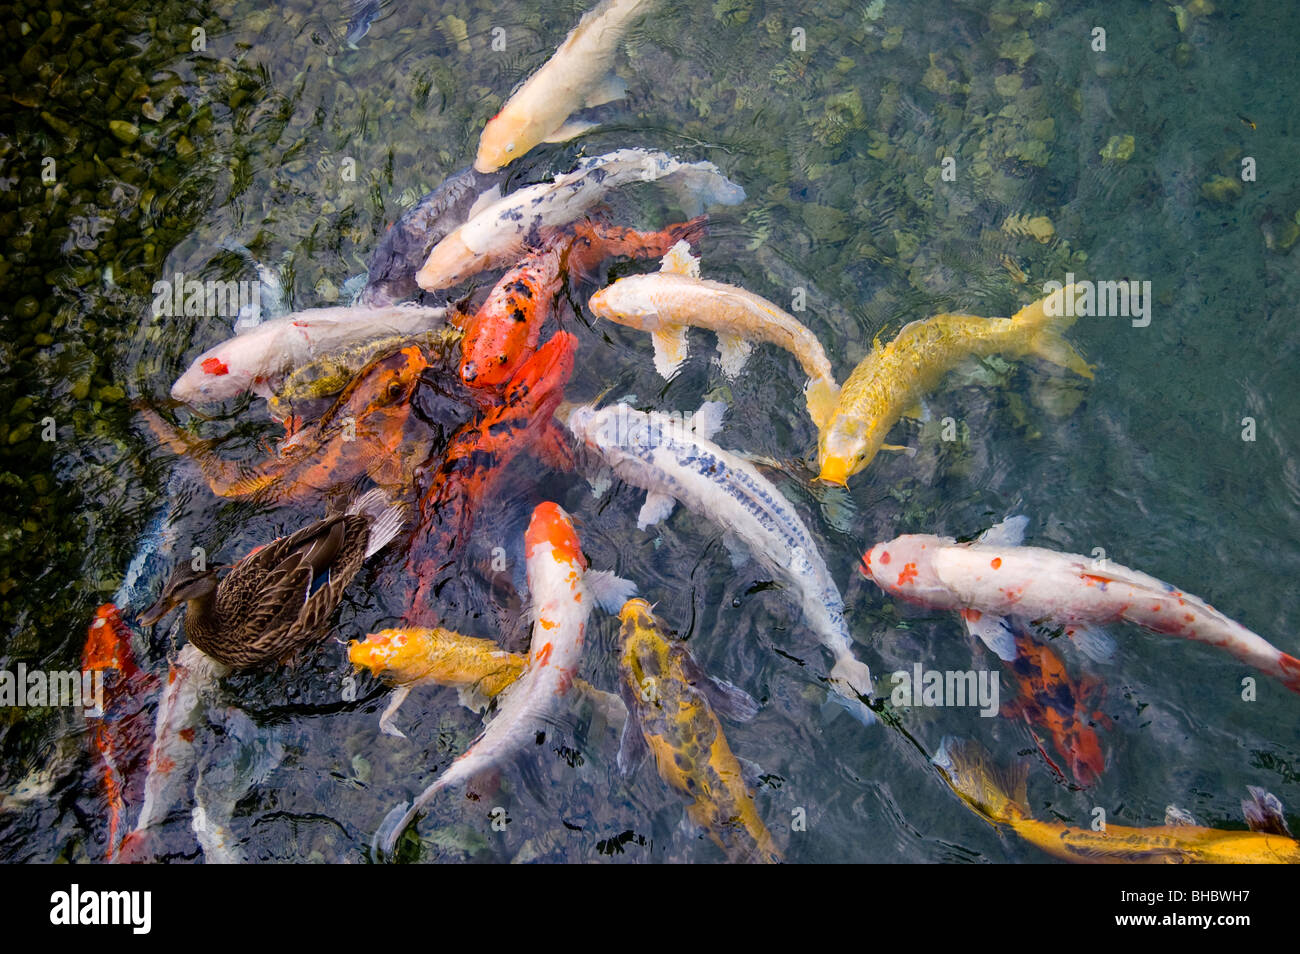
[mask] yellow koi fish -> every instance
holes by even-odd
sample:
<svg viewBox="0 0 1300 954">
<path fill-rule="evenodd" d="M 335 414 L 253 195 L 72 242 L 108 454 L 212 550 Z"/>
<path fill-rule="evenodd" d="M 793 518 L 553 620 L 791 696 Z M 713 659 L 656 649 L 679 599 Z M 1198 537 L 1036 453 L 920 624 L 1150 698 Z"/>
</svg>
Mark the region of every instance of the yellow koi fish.
<svg viewBox="0 0 1300 954">
<path fill-rule="evenodd" d="M 605 0 L 582 18 L 549 60 L 514 92 L 500 112 L 484 126 L 473 168 L 484 174 L 504 167 L 542 142 L 561 142 L 577 136 L 595 124 L 568 121 L 570 114 L 581 108 L 593 107 L 626 97 L 626 84 L 612 73 L 613 60 L 624 34 L 659 0 Z"/>
<path fill-rule="evenodd" d="M 389 705 L 380 717 L 380 728 L 385 734 L 406 737 L 391 720 L 414 686 L 433 685 L 457 688 L 461 705 L 480 712 L 523 674 L 528 661 L 528 655 L 502 650 L 493 640 L 466 636 L 441 628 L 387 629 L 368 635 L 365 640 L 349 642 L 348 657 L 356 668 L 369 670 L 373 675 L 397 686 Z M 576 690 L 587 696 L 608 721 L 618 726 L 627 716 L 620 697 L 597 689 L 580 678 L 574 684 Z"/>
<path fill-rule="evenodd" d="M 1026 805 L 1026 762 L 1005 773 L 990 765 L 988 753 L 975 743 L 946 738 L 934 760 L 955 792 L 978 814 L 996 826 L 1008 826 L 1018 835 L 1054 857 L 1081 863 L 1300 863 L 1300 844 L 1289 834 L 1278 799 L 1261 789 L 1250 786 L 1250 797 L 1242 803 L 1250 831 L 1235 831 L 1206 828 L 1192 823 L 1184 811 L 1168 809 L 1164 826 L 1142 828 L 1108 825 L 1101 831 L 1032 819 Z"/>
<path fill-rule="evenodd" d="M 902 449 L 884 443 L 885 436 L 903 415 L 920 416 L 920 399 L 935 388 L 948 372 L 967 358 L 999 354 L 1014 359 L 1031 354 L 1091 379 L 1093 369 L 1061 334 L 1076 318 L 1063 314 L 1066 296 L 1075 293 L 1073 284 L 1023 308 L 1009 320 L 945 314 L 907 324 L 894 339 L 882 348 L 878 342 L 843 384 L 838 405 L 826 426 L 821 429 L 818 453 L 821 480 L 846 485 L 848 477 L 864 469 L 880 449 Z"/>
<path fill-rule="evenodd" d="M 619 659 L 620 689 L 629 712 L 618 756 L 619 771 L 629 775 L 649 751 L 653 753 L 659 775 L 671 786 L 692 799 L 686 813 L 733 862 L 778 862 L 782 858 L 754 803 L 739 762 L 729 747 L 714 709 L 737 719 L 753 718 L 758 704 L 739 688 L 703 674 L 681 642 L 670 641 L 647 601 L 633 598 L 624 604 L 620 613 L 623 648 Z"/>
<path fill-rule="evenodd" d="M 741 288 L 700 278 L 699 259 L 690 253 L 689 245 L 683 241 L 674 246 L 663 259 L 660 272 L 625 277 L 594 294 L 588 304 L 594 314 L 623 325 L 651 333 L 656 370 L 666 379 L 674 375 L 688 354 L 687 326 L 704 328 L 717 333 L 722 371 L 732 379 L 742 370 L 756 340 L 771 343 L 794 354 L 809 379 L 805 391 L 808 413 L 819 428 L 827 424 L 841 395 L 829 361 L 817 337 L 796 319 L 771 302 Z"/>
</svg>

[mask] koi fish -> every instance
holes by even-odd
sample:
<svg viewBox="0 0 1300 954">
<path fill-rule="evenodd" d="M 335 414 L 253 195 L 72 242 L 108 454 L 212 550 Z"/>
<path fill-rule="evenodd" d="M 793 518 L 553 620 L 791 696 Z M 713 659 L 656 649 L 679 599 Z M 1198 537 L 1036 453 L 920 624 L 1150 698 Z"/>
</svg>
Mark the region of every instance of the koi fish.
<svg viewBox="0 0 1300 954">
<path fill-rule="evenodd" d="M 1113 652 L 1113 639 L 1097 627 L 1121 619 L 1160 634 L 1176 636 L 1220 647 L 1238 659 L 1279 680 L 1290 689 L 1300 693 L 1300 662 L 1197 598 L 1155 578 L 1120 565 L 1042 548 L 1019 546 L 1028 518 L 1020 515 L 990 529 L 977 541 L 958 545 L 954 539 L 928 535 L 906 535 L 876 545 L 863 556 L 860 571 L 887 592 L 928 607 L 960 611 L 968 627 L 1005 661 L 1015 657 L 1007 615 L 1033 620 L 1048 619 L 1065 624 L 1066 632 L 1087 655 L 1104 660 Z"/>
<path fill-rule="evenodd" d="M 756 341 L 770 342 L 794 354 L 808 378 L 805 394 L 809 415 L 819 427 L 826 426 L 838 402 L 840 391 L 829 362 L 816 336 L 796 319 L 772 303 L 741 288 L 700 278 L 699 259 L 681 242 L 665 255 L 660 272 L 621 278 L 592 296 L 588 306 L 595 315 L 651 334 L 656 369 L 664 379 L 673 377 L 688 355 L 687 328 L 691 326 L 709 329 L 717 334 L 721 366 L 728 379 L 739 375 Z"/>
<path fill-rule="evenodd" d="M 485 770 L 500 765 L 550 728 L 556 712 L 574 685 L 585 640 L 586 623 L 595 603 L 610 613 L 633 595 L 634 585 L 609 573 L 589 570 L 570 516 L 556 504 L 544 501 L 535 508 L 525 535 L 526 578 L 532 606 L 533 632 L 526 670 L 501 698 L 497 714 L 470 748 L 412 802 L 395 807 L 385 819 L 375 837 L 374 846 L 390 856 L 399 836 L 425 804 L 444 788 L 464 784 Z"/>
<path fill-rule="evenodd" d="M 480 712 L 523 674 L 528 662 L 528 655 L 504 651 L 492 640 L 465 636 L 442 628 L 387 629 L 367 635 L 365 640 L 348 643 L 348 658 L 353 665 L 398 686 L 380 720 L 380 730 L 386 734 L 406 737 L 391 721 L 413 687 L 429 684 L 456 688 L 461 705 Z M 575 688 L 592 698 L 608 720 L 621 724 L 627 714 L 621 698 L 601 691 L 578 678 Z"/>
<path fill-rule="evenodd" d="M 744 200 L 744 189 L 728 180 L 711 162 L 684 163 L 664 153 L 632 148 L 584 159 L 573 171 L 555 177 L 552 181 L 524 187 L 487 206 L 436 244 L 415 278 L 422 290 L 433 292 L 459 284 L 474 274 L 517 261 L 531 240 L 547 230 L 561 228 L 581 219 L 611 190 L 628 183 L 661 181 L 677 190 L 683 204 L 701 207 L 714 204 L 734 205 Z"/>
<path fill-rule="evenodd" d="M 502 168 L 543 142 L 564 142 L 594 127 L 594 123 L 568 122 L 570 114 L 582 108 L 590 108 L 626 97 L 627 85 L 612 72 L 613 61 L 622 38 L 633 24 L 653 8 L 658 0 L 606 0 L 586 13 L 549 60 L 515 91 L 498 114 L 487 123 L 481 136 L 474 165 L 475 170 L 486 173 Z"/>
<path fill-rule="evenodd" d="M 1016 632 L 1016 658 L 1006 664 L 1017 680 L 1020 696 L 1004 708 L 1004 714 L 1022 717 L 1030 727 L 1041 726 L 1050 733 L 1056 750 L 1066 762 L 1074 778 L 1080 786 L 1087 787 L 1096 783 L 1105 769 L 1105 757 L 1094 724 L 1109 724 L 1108 718 L 1098 711 L 1090 711 L 1089 700 L 1103 685 L 1092 680 L 1073 680 L 1058 656 L 1047 646 L 1036 641 L 1025 632 Z"/>
<path fill-rule="evenodd" d="M 274 457 L 257 464 L 218 458 L 207 441 L 198 440 L 168 423 L 147 407 L 141 415 L 159 440 L 175 454 L 193 457 L 215 495 L 238 498 L 266 494 L 283 501 L 312 497 L 365 475 L 384 488 L 408 488 L 415 468 L 427 456 L 434 441 L 433 428 L 412 414 L 411 399 L 430 360 L 418 346 L 409 346 L 375 361 L 359 374 L 318 421 L 293 436 Z"/>
<path fill-rule="evenodd" d="M 191 644 L 185 644 L 171 663 L 166 684 L 156 714 L 152 747 L 150 751 L 142 805 L 134 829 L 123 841 L 117 856 L 118 862 L 136 862 L 148 860 L 155 854 L 154 829 L 162 823 L 173 807 L 180 802 L 196 760 L 195 733 L 201 721 L 207 698 L 220 678 L 229 671 L 224 665 L 207 656 Z"/>
<path fill-rule="evenodd" d="M 949 372 L 967 358 L 999 354 L 1016 359 L 1031 354 L 1091 379 L 1094 371 L 1061 334 L 1076 318 L 1063 314 L 1066 297 L 1076 288 L 1072 285 L 1022 309 L 1010 319 L 945 314 L 907 324 L 886 347 L 877 343 L 844 383 L 836 409 L 820 432 L 818 452 L 820 479 L 845 486 L 849 477 L 865 468 L 880 449 L 903 449 L 883 442 L 887 434 L 903 415 L 921 416 L 920 399 L 932 391 Z"/>
<path fill-rule="evenodd" d="M 602 259 L 618 255 L 660 255 L 685 235 L 694 237 L 702 231 L 706 220 L 702 217 L 655 232 L 643 232 L 591 222 L 577 223 L 572 234 L 558 233 L 507 273 L 498 282 L 481 307 L 467 322 L 459 376 L 467 386 L 478 388 L 498 387 L 509 380 L 534 351 L 561 285 L 564 271 L 581 277 L 591 273 Z"/>
<path fill-rule="evenodd" d="M 622 648 L 619 659 L 620 691 L 632 717 L 626 722 L 618 758 L 619 769 L 628 775 L 650 750 L 662 780 L 691 800 L 686 813 L 733 862 L 779 862 L 782 857 L 756 808 L 740 763 L 728 745 L 716 712 L 744 722 L 758 712 L 758 705 L 743 689 L 705 675 L 680 641 L 671 640 L 645 600 L 632 599 L 620 611 Z"/>
<path fill-rule="evenodd" d="M 250 391 L 268 399 L 288 373 L 325 355 L 365 341 L 397 335 L 412 335 L 439 327 L 445 321 L 445 309 L 392 305 L 385 307 L 340 307 L 306 310 L 265 321 L 200 354 L 170 389 L 172 398 L 185 403 L 198 404 L 221 401 Z"/>
<path fill-rule="evenodd" d="M 132 647 L 132 635 L 116 605 L 110 603 L 99 606 L 90 625 L 82 657 L 82 671 L 104 672 L 103 710 L 99 716 L 89 720 L 92 743 L 101 771 L 109 824 L 106 861 L 113 862 L 126 822 L 127 806 L 138 804 L 143 793 L 141 769 L 145 767 L 151 740 L 147 706 L 158 686 L 158 678 L 138 667 Z"/>
<path fill-rule="evenodd" d="M 640 530 L 669 516 L 677 501 L 725 528 L 730 551 L 751 553 L 766 570 L 789 585 L 813 631 L 836 660 L 828 678 L 840 702 L 864 724 L 872 724 L 876 717 L 861 700 L 874 692 L 869 668 L 854 657 L 841 597 L 812 535 L 789 502 L 753 465 L 708 440 L 721 426 L 725 405 L 707 402 L 684 427 L 681 419 L 655 412 L 646 413 L 621 404 L 598 409 L 586 405 L 572 410 L 567 425 L 579 439 L 600 454 L 620 478 L 649 492 L 637 519 Z"/>
<path fill-rule="evenodd" d="M 487 204 L 500 198 L 499 184 L 504 174 L 484 174 L 469 167 L 448 177 L 438 188 L 422 197 L 414 206 L 404 212 L 384 234 L 370 260 L 366 284 L 358 297 L 362 306 L 377 307 L 391 305 L 419 294 L 420 289 L 415 280 L 415 274 L 428 257 L 432 248 L 450 232 L 470 218 L 480 203 Z"/>
<path fill-rule="evenodd" d="M 577 339 L 570 333 L 559 331 L 525 363 L 503 392 L 503 403 L 487 410 L 480 419 L 463 426 L 452 438 L 445 451 L 431 458 L 430 466 L 437 465 L 421 498 L 419 516 L 407 565 L 408 576 L 419 581 L 407 622 L 414 623 L 435 604 L 432 593 L 441 572 L 468 538 L 475 514 L 489 496 L 509 463 L 523 450 L 539 450 L 563 440 L 552 419 L 573 370 Z"/>
<path fill-rule="evenodd" d="M 1026 796 L 1027 765 L 1022 762 L 1005 772 L 990 764 L 988 753 L 975 743 L 946 737 L 933 760 L 952 789 L 973 811 L 997 827 L 1006 826 L 1022 838 L 1051 855 L 1069 861 L 1087 863 L 1300 863 L 1300 844 L 1289 834 L 1279 800 L 1259 787 L 1249 787 L 1250 798 L 1242 803 L 1250 831 L 1232 831 L 1207 828 L 1187 822 L 1185 812 L 1167 812 L 1167 824 L 1158 827 L 1138 828 L 1108 824 L 1101 831 L 1036 820 L 1029 813 Z"/>
</svg>

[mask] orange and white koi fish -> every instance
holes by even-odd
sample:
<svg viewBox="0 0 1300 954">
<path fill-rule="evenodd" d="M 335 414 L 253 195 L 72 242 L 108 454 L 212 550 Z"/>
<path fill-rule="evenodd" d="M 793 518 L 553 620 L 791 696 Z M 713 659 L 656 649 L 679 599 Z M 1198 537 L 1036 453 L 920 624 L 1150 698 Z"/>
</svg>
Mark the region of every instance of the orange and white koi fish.
<svg viewBox="0 0 1300 954">
<path fill-rule="evenodd" d="M 978 540 L 959 545 L 954 539 L 928 535 L 907 535 L 876 545 L 864 555 L 860 571 L 888 592 L 928 607 L 961 611 L 969 628 L 1003 659 L 1014 659 L 1015 647 L 1006 616 L 1052 620 L 1066 625 L 1066 632 L 1086 654 L 1104 660 L 1113 652 L 1113 640 L 1097 627 L 1123 620 L 1159 633 L 1215 645 L 1300 693 L 1300 662 L 1196 597 L 1158 579 L 1114 563 L 1035 547 L 1019 546 L 1028 518 L 1020 515 L 995 526 Z"/>
<path fill-rule="evenodd" d="M 290 372 L 330 353 L 366 341 L 400 335 L 414 335 L 443 325 L 446 309 L 401 305 L 378 307 L 340 307 L 305 310 L 263 322 L 219 344 L 199 355 L 171 388 L 171 397 L 180 402 L 199 404 L 224 400 L 250 391 L 267 399 L 273 396 L 276 388 Z"/>
<path fill-rule="evenodd" d="M 93 746 L 102 766 L 104 791 L 109 825 L 106 861 L 114 861 L 126 819 L 128 805 L 138 804 L 143 791 L 142 774 L 151 740 L 147 706 L 158 687 L 158 680 L 153 674 L 139 668 L 131 644 L 132 634 L 116 605 L 110 603 L 99 606 L 90 625 L 82 659 L 82 670 L 103 672 L 105 682 L 102 714 L 89 720 Z"/>
<path fill-rule="evenodd" d="M 942 771 L 950 787 L 972 810 L 995 826 L 1004 826 L 1050 855 L 1077 863 L 1131 863 L 1300 864 L 1300 844 L 1289 833 L 1279 800 L 1259 787 L 1249 786 L 1250 798 L 1241 802 L 1250 831 L 1210 829 L 1194 824 L 1183 811 L 1167 810 L 1164 826 L 1140 828 L 1107 824 L 1102 830 L 1034 819 L 1029 813 L 1026 795 L 1026 764 L 1021 762 L 1008 771 L 991 764 L 987 752 L 975 743 L 946 737 L 932 762 Z"/>
<path fill-rule="evenodd" d="M 413 627 L 402 629 L 391 629 L 369 634 L 364 641 L 352 641 L 348 646 L 348 656 L 353 665 L 396 685 L 390 703 L 380 718 L 380 731 L 399 737 L 406 737 L 391 720 L 413 687 L 424 685 L 456 687 L 461 705 L 480 712 L 524 673 L 529 659 L 528 655 L 504 651 L 492 640 L 466 636 L 447 629 Z M 626 717 L 626 710 L 620 697 L 596 689 L 579 678 L 574 687 L 589 696 L 608 721 L 620 724 Z"/>
<path fill-rule="evenodd" d="M 727 179 L 713 164 L 706 161 L 686 163 L 664 153 L 630 147 L 582 160 L 573 171 L 559 175 L 550 181 L 522 188 L 490 204 L 435 245 L 415 279 L 422 289 L 432 292 L 460 284 L 477 273 L 514 263 L 537 236 L 580 220 L 611 190 L 634 182 L 659 182 L 676 189 L 683 205 L 692 206 L 691 215 L 711 204 L 735 205 L 744 200 L 744 189 Z"/>
<path fill-rule="evenodd" d="M 825 425 L 836 408 L 840 391 L 831 366 L 818 339 L 808 328 L 771 302 L 741 288 L 700 278 L 699 259 L 691 254 L 686 243 L 678 243 L 664 258 L 660 272 L 624 277 L 593 295 L 588 303 L 593 314 L 651 334 L 656 370 L 665 378 L 670 378 L 686 359 L 688 351 L 687 327 L 702 327 L 717 333 L 722 371 L 731 379 L 740 373 L 756 341 L 772 343 L 794 354 L 808 378 L 805 392 L 808 411 L 818 428 Z"/>
<path fill-rule="evenodd" d="M 502 697 L 497 714 L 466 752 L 412 802 L 395 807 L 383 821 L 372 846 L 390 856 L 400 835 L 419 811 L 441 790 L 468 782 L 484 770 L 498 766 L 550 728 L 556 712 L 575 683 L 585 641 L 586 623 L 595 603 L 612 613 L 634 593 L 634 585 L 609 573 L 589 570 L 570 516 L 556 504 L 544 501 L 535 508 L 525 535 L 526 577 L 532 605 L 533 629 L 527 669 Z"/>
<path fill-rule="evenodd" d="M 624 34 L 659 0 L 605 0 L 583 17 L 547 62 L 513 93 L 500 112 L 487 123 L 481 136 L 474 165 L 475 170 L 483 174 L 502 168 L 542 142 L 564 142 L 595 126 L 591 123 L 568 122 L 570 114 L 581 108 L 589 108 L 623 98 L 627 92 L 625 83 L 612 73 L 613 60 Z"/>
<path fill-rule="evenodd" d="M 186 791 L 190 774 L 196 762 L 195 734 L 202 718 L 208 694 L 221 676 L 230 670 L 191 644 L 185 644 L 171 664 L 166 685 L 157 710 L 152 748 L 150 752 L 142 806 L 133 831 L 123 840 L 118 856 L 119 862 L 148 861 L 153 855 L 154 828 L 161 824 Z"/>
</svg>

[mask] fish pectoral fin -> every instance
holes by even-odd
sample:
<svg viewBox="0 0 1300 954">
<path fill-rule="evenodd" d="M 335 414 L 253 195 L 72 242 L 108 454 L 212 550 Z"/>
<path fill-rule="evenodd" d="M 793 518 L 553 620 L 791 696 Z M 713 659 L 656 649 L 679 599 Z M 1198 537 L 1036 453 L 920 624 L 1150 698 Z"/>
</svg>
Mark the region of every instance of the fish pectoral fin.
<svg viewBox="0 0 1300 954">
<path fill-rule="evenodd" d="M 728 681 L 712 676 L 703 670 L 682 644 L 677 644 L 680 649 L 679 661 L 683 674 L 704 695 L 710 706 L 718 716 L 737 722 L 748 722 L 756 716 L 760 708 L 759 704 L 749 693 Z"/>
<path fill-rule="evenodd" d="M 730 533 L 723 533 L 722 542 L 727 551 L 733 569 L 738 569 L 750 561 L 751 555 L 749 548 L 737 537 Z"/>
<path fill-rule="evenodd" d="M 669 495 L 655 492 L 649 492 L 646 497 L 645 501 L 638 515 L 637 528 L 643 530 L 667 518 L 672 512 L 676 504 L 676 499 Z"/>
<path fill-rule="evenodd" d="M 758 763 L 741 756 L 735 756 L 742 772 L 742 780 L 751 795 L 761 786 L 762 782 L 763 769 Z"/>
<path fill-rule="evenodd" d="M 687 327 L 683 325 L 662 325 L 651 332 L 656 371 L 665 379 L 671 378 L 685 361 L 688 355 L 689 348 L 687 336 Z"/>
<path fill-rule="evenodd" d="M 1279 799 L 1273 794 L 1258 786 L 1248 786 L 1249 799 L 1242 799 L 1242 808 L 1248 827 L 1252 832 L 1276 835 L 1288 838 L 1293 837 L 1285 818 L 1283 807 Z"/>
<path fill-rule="evenodd" d="M 908 418 L 923 422 L 931 420 L 931 414 L 923 401 L 918 400 L 903 410 L 902 416 Z"/>
<path fill-rule="evenodd" d="M 589 90 L 583 102 L 584 108 L 590 108 L 598 106 L 625 98 L 629 92 L 626 82 L 611 72 L 599 83 Z"/>
<path fill-rule="evenodd" d="M 1087 624 L 1071 624 L 1066 627 L 1066 634 L 1080 651 L 1090 659 L 1099 663 L 1111 663 L 1116 653 L 1116 641 L 1104 628 Z"/>
<path fill-rule="evenodd" d="M 384 734 L 405 739 L 405 734 L 393 724 L 393 718 L 411 691 L 409 687 L 398 687 L 394 691 L 386 708 L 379 718 L 379 729 Z"/>
<path fill-rule="evenodd" d="M 622 776 L 630 776 L 638 769 L 648 753 L 648 747 L 636 715 L 635 701 L 632 697 L 632 690 L 623 679 L 619 679 L 619 694 L 628 712 L 628 716 L 624 724 L 616 760 L 617 769 Z"/>
<path fill-rule="evenodd" d="M 995 546 L 1018 546 L 1023 543 L 1025 532 L 1029 519 L 1027 515 L 1017 515 L 1008 517 L 999 523 L 992 526 L 982 533 L 977 539 L 977 543 Z"/>
<path fill-rule="evenodd" d="M 1017 657 L 1014 628 L 1006 617 L 989 614 L 980 614 L 967 610 L 961 614 L 969 633 L 981 641 L 1003 661 L 1012 663 Z"/>
<path fill-rule="evenodd" d="M 465 221 L 469 221 L 488 207 L 501 199 L 503 194 L 499 184 L 486 189 L 476 198 L 467 215 Z"/>
<path fill-rule="evenodd" d="M 599 570 L 587 570 L 583 576 L 583 585 L 603 611 L 613 614 L 617 613 L 625 603 L 636 595 L 636 584 L 609 571 Z"/>
<path fill-rule="evenodd" d="M 486 711 L 491 701 L 489 697 L 476 686 L 467 686 L 458 689 L 457 696 L 459 704 L 468 709 L 480 714 Z"/>
<path fill-rule="evenodd" d="M 618 694 L 606 692 L 597 688 L 584 680 L 575 680 L 575 686 L 592 707 L 593 711 L 608 725 L 622 730 L 629 718 L 629 713 L 626 705 Z"/>
<path fill-rule="evenodd" d="M 725 377 L 733 381 L 742 370 L 748 358 L 754 347 L 751 342 L 740 336 L 726 333 L 717 333 L 719 353 L 717 361 Z"/>
<path fill-rule="evenodd" d="M 829 423 L 839 403 L 840 388 L 833 380 L 822 378 L 813 378 L 804 389 L 806 405 L 810 417 L 819 430 L 823 430 Z"/>
<path fill-rule="evenodd" d="M 597 127 L 597 123 L 586 121 L 573 120 L 565 123 L 542 140 L 547 143 L 559 143 L 566 142 Z"/>
<path fill-rule="evenodd" d="M 696 412 L 690 417 L 690 425 L 694 434 L 705 439 L 712 439 L 722 426 L 728 408 L 725 402 L 719 401 L 709 401 L 702 404 Z"/>
<path fill-rule="evenodd" d="M 1165 827 L 1200 827 L 1196 819 L 1186 810 L 1174 804 L 1169 804 L 1165 810 Z"/>
<path fill-rule="evenodd" d="M 910 457 L 914 457 L 917 453 L 915 448 L 902 445 L 882 444 L 880 449 L 903 453 Z"/>
</svg>

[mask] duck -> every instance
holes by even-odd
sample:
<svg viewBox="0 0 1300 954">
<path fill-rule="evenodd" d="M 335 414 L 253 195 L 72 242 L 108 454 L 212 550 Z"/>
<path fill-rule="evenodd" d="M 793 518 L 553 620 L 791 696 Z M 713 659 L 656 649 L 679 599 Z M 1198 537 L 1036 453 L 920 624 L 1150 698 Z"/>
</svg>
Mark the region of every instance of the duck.
<svg viewBox="0 0 1300 954">
<path fill-rule="evenodd" d="M 256 548 L 229 568 L 227 575 L 218 579 L 219 566 L 209 565 L 197 570 L 192 563 L 179 564 L 165 584 L 159 599 L 139 616 L 144 625 L 154 625 L 184 603 L 186 637 L 200 652 L 236 670 L 249 669 L 274 661 L 284 662 L 302 647 L 326 636 L 326 626 L 347 587 L 368 558 L 389 543 L 399 533 L 404 521 L 402 507 L 390 505 L 384 492 L 377 488 L 357 498 L 345 511 L 331 514 L 269 544 Z"/>
</svg>

